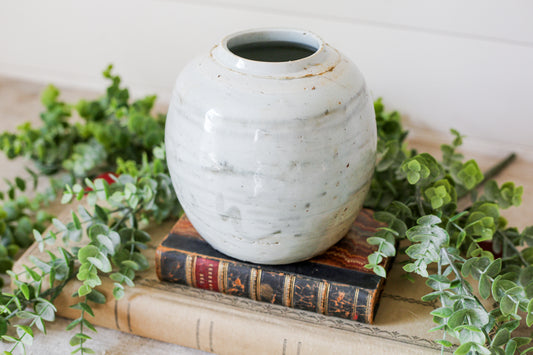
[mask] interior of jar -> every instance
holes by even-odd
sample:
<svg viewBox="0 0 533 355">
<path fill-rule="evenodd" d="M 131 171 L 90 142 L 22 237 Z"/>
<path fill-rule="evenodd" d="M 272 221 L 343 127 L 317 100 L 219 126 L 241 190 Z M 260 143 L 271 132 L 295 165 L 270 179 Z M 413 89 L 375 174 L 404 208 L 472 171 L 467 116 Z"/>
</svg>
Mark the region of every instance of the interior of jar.
<svg viewBox="0 0 533 355">
<path fill-rule="evenodd" d="M 320 40 L 310 33 L 293 30 L 268 30 L 266 31 L 257 31 L 238 34 L 228 40 L 227 45 L 228 50 L 239 57 L 250 60 L 264 62 L 284 62 L 293 61 L 309 57 L 318 51 L 321 45 Z"/>
</svg>

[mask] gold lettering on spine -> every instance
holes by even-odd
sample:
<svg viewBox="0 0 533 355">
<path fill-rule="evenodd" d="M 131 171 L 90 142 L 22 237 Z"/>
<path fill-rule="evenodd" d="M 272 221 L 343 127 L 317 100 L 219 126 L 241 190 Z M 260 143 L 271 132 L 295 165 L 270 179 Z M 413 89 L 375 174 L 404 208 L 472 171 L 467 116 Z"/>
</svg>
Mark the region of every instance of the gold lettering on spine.
<svg viewBox="0 0 533 355">
<path fill-rule="evenodd" d="M 225 262 L 221 261 L 220 260 L 218 267 L 218 275 L 217 280 L 218 284 L 219 292 L 224 293 L 226 292 L 225 284 L 224 279 L 224 268 Z"/>
<path fill-rule="evenodd" d="M 357 312 L 358 302 L 359 291 L 361 291 L 357 288 L 356 287 L 355 292 L 353 306 L 353 311 L 351 319 L 356 319 L 358 316 Z"/>
<path fill-rule="evenodd" d="M 223 269 L 222 276 L 222 285 L 225 293 L 227 289 L 228 272 L 229 264 L 230 263 L 221 261 L 221 264 L 223 264 L 222 271 Z"/>
<path fill-rule="evenodd" d="M 193 265 L 194 257 L 191 255 L 187 255 L 185 263 L 185 271 L 186 281 L 187 285 L 192 287 L 193 285 Z"/>
<path fill-rule="evenodd" d="M 325 314 L 326 307 L 327 293 L 328 291 L 329 293 L 329 285 L 324 281 L 320 283 L 318 288 L 317 307 L 317 313 L 321 314 Z"/>
<path fill-rule="evenodd" d="M 330 288 L 330 284 L 326 283 L 325 282 L 325 287 L 323 299 L 323 305 L 324 313 L 322 314 L 329 315 L 328 310 L 329 298 Z"/>
<path fill-rule="evenodd" d="M 196 255 L 191 259 L 193 259 L 191 265 L 191 283 L 192 287 L 197 287 L 196 282 L 196 267 L 197 257 Z"/>
<path fill-rule="evenodd" d="M 284 283 L 283 304 L 283 305 L 288 307 L 292 307 L 293 300 L 294 294 L 294 290 L 295 276 L 293 275 L 286 275 L 285 278 Z"/>
<path fill-rule="evenodd" d="M 373 316 L 371 313 L 371 310 L 372 296 L 368 294 L 367 295 L 366 310 L 365 315 L 366 317 L 366 321 L 370 323 Z"/>
<path fill-rule="evenodd" d="M 250 271 L 249 287 L 250 291 L 250 298 L 253 300 L 257 300 L 256 283 L 257 278 L 258 274 L 258 270 L 254 268 L 251 268 Z"/>
<path fill-rule="evenodd" d="M 262 269 L 258 269 L 257 277 L 256 282 L 256 300 L 261 300 L 261 285 Z"/>
</svg>

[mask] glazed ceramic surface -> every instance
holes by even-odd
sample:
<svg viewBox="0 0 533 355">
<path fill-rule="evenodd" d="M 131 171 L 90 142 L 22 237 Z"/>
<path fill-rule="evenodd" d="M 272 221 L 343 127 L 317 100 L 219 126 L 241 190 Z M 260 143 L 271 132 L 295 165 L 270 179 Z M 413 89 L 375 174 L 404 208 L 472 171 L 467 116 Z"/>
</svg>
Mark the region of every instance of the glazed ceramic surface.
<svg viewBox="0 0 533 355">
<path fill-rule="evenodd" d="M 375 162 L 376 134 L 373 104 L 363 77 L 355 65 L 340 53 L 312 33 L 297 30 L 268 29 L 242 32 L 226 37 L 206 55 L 191 62 L 178 76 L 168 114 L 165 135 L 168 166 L 177 195 L 187 215 L 200 234 L 216 249 L 238 259 L 266 264 L 280 264 L 304 260 L 323 252 L 346 234 L 361 208 L 368 189 Z M 279 58 L 264 58 L 269 61 L 246 59 L 239 48 L 272 43 L 293 44 L 309 55 L 301 59 L 283 60 L 291 57 L 282 53 Z"/>
</svg>

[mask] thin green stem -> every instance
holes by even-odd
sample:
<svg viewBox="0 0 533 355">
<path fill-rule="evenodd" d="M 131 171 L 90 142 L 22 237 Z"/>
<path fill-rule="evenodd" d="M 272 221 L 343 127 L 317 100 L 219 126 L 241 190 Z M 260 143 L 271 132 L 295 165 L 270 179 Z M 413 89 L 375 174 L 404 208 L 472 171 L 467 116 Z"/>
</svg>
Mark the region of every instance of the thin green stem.
<svg viewBox="0 0 533 355">
<path fill-rule="evenodd" d="M 445 257 L 457 278 L 460 280 L 461 286 L 461 287 L 467 295 L 468 296 L 476 300 L 477 303 L 486 311 L 487 311 L 483 305 L 477 297 L 470 290 L 460 272 L 457 267 L 452 261 L 452 259 L 446 248 L 441 248 L 441 252 Z"/>
<path fill-rule="evenodd" d="M 484 173 L 484 178 L 482 182 L 481 181 L 481 185 L 485 183 L 487 181 L 491 179 L 492 179 L 498 175 L 510 165 L 516 158 L 517 156 L 515 152 L 511 153 L 498 163 L 494 166 Z"/>
<path fill-rule="evenodd" d="M 439 276 L 442 275 L 442 269 L 441 258 L 439 258 L 438 261 L 438 274 Z M 444 298 L 442 294 L 441 295 L 440 297 L 441 301 L 441 305 L 444 306 L 445 306 Z M 445 340 L 447 332 L 444 328 L 443 334 L 443 338 L 441 339 Z M 444 344 L 441 344 L 441 355 L 444 354 Z M 445 291 L 442 288 L 442 286 L 440 282 L 439 285 L 439 291 L 441 292 Z"/>
<path fill-rule="evenodd" d="M 441 252 L 444 255 L 457 278 L 460 280 L 461 286 L 461 291 L 469 297 L 474 299 L 478 305 L 482 309 L 488 314 L 489 313 L 477 296 L 474 295 L 470 290 L 460 272 L 456 266 L 453 262 L 451 257 L 446 248 L 441 248 Z M 489 340 L 491 339 L 488 333 L 483 329 L 482 330 L 486 339 Z M 470 318 L 467 314 L 468 321 L 470 322 Z"/>
<path fill-rule="evenodd" d="M 85 311 L 82 307 L 80 318 L 81 316 L 80 329 L 80 334 L 83 334 L 84 328 L 84 317 Z M 84 339 L 80 339 L 80 354 L 84 355 L 84 346 L 83 348 Z M 85 296 L 84 299 L 83 303 L 87 304 L 87 296 Z"/>
<path fill-rule="evenodd" d="M 420 185 L 417 184 L 416 186 L 415 197 L 418 208 L 421 217 L 425 215 L 425 211 L 423 205 L 422 197 L 421 193 L 421 189 Z"/>
<path fill-rule="evenodd" d="M 529 267 L 530 265 L 519 250 L 518 250 L 514 244 L 505 234 L 498 230 L 496 233 L 499 237 L 501 237 L 505 244 L 510 247 L 516 255 L 518 255 L 520 260 L 525 267 Z"/>
</svg>

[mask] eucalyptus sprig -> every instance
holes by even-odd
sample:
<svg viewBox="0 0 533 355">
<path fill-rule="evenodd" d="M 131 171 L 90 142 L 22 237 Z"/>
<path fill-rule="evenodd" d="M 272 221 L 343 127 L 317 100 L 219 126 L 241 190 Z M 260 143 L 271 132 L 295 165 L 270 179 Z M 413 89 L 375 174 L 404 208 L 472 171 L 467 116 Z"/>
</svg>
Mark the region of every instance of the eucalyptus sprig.
<svg viewBox="0 0 533 355">
<path fill-rule="evenodd" d="M 441 145 L 442 157 L 440 161 L 428 154 L 406 149 L 404 142 L 406 136 L 396 112 L 386 113 L 379 99 L 375 104 L 379 140 L 378 147 L 379 158 L 369 194 L 365 205 L 376 210 L 375 217 L 389 225 L 367 240 L 379 249 L 369 256 L 367 268 L 373 269 L 376 274 L 385 276 L 385 271 L 380 264 L 384 257 L 396 256 L 396 240 L 408 239 L 408 246 L 405 251 L 410 260 L 402 267 L 407 273 L 415 273 L 427 279 L 426 284 L 434 291 L 423 297 L 424 301 L 440 300 L 441 307 L 431 312 L 437 325 L 433 330 L 443 331 L 445 337 L 437 342 L 447 347 L 452 346 L 446 335 L 456 338 L 460 344 L 455 350 L 455 354 L 513 354 L 533 339 L 512 336 L 524 316 L 529 327 L 533 324 L 533 227 L 529 227 L 520 233 L 516 228 L 506 228 L 507 221 L 500 214 L 502 209 L 520 205 L 523 188 L 508 182 L 500 186 L 494 181 L 485 179 L 475 160 L 464 161 L 464 157 L 458 150 L 464 137 L 452 129 L 453 143 Z M 459 199 L 469 197 L 471 203 L 465 210 L 458 210 Z M 480 299 L 492 298 L 495 305 L 488 310 Z M 484 250 L 482 242 L 492 242 L 493 250 Z M 530 352 L 533 348 L 521 349 L 522 354 Z M 483 183 L 485 188 L 481 194 L 478 190 Z M 502 253 L 502 258 L 495 258 L 495 253 Z M 431 265 L 436 266 L 436 273 L 431 271 Z M 477 282 L 473 285 L 469 276 Z"/>
<path fill-rule="evenodd" d="M 80 100 L 74 104 L 67 103 L 60 100 L 60 91 L 51 84 L 42 92 L 41 101 L 46 110 L 41 115 L 42 125 L 36 128 L 29 123 L 25 123 L 18 127 L 18 133 L 3 132 L 0 136 L 0 147 L 10 159 L 22 156 L 30 157 L 43 174 L 53 174 L 63 169 L 80 178 L 95 176 L 102 172 L 115 171 L 117 159 L 130 160 L 140 163 L 143 152 L 151 156 L 152 150 L 163 141 L 165 116 L 160 114 L 155 115 L 151 114 L 156 97 L 150 96 L 130 102 L 130 95 L 128 89 L 121 87 L 121 78 L 112 73 L 111 64 L 102 74 L 111 83 L 103 96 L 94 100 Z M 81 120 L 75 120 L 75 113 Z"/>
<path fill-rule="evenodd" d="M 24 266 L 24 272 L 20 275 L 11 274 L 14 280 L 14 292 L 2 294 L 0 301 L 0 329 L 3 340 L 14 343 L 11 350 L 23 349 L 32 342 L 33 335 L 32 326 L 38 323 L 38 329 L 45 332 L 45 321 L 53 320 L 54 308 L 48 309 L 46 319 L 41 316 L 39 303 L 51 304 L 70 280 L 75 278 L 81 282 L 74 296 L 79 301 L 71 307 L 80 310 L 80 316 L 67 326 L 67 331 L 76 327 L 80 330 L 71 338 L 70 344 L 75 347 L 74 352 L 90 353 L 91 349 L 84 344 L 92 338 L 86 332 L 95 328 L 86 316 L 93 316 L 92 303 L 106 303 L 106 297 L 96 288 L 102 284 L 102 277 L 108 277 L 114 281 L 113 295 L 117 300 L 124 296 L 124 287 L 134 287 L 135 274 L 148 268 L 148 261 L 141 251 L 147 247 L 151 237 L 140 228 L 144 221 L 176 217 L 179 212 L 178 203 L 167 176 L 163 147 L 156 147 L 151 163 L 146 159 L 139 165 L 132 166 L 131 161 L 118 164 L 128 166 L 130 174 L 112 175 L 112 184 L 101 178 L 84 180 L 86 187 L 76 184 L 66 187 L 62 202 L 68 203 L 76 199 L 85 201 L 71 214 L 72 218 L 68 224 L 54 218 L 53 228 L 44 234 L 34 230 L 35 240 L 42 251 L 46 250 L 49 257 L 48 262 L 32 257 L 33 266 Z M 25 319 L 29 317 L 29 311 L 33 320 L 29 327 L 14 325 L 18 330 L 17 337 L 6 335 L 13 318 Z M 48 279 L 47 284 L 43 283 L 46 275 Z M 62 245 L 56 246 L 59 239 Z"/>
<path fill-rule="evenodd" d="M 93 352 L 85 343 L 92 338 L 87 332 L 96 331 L 89 318 L 94 315 L 92 304 L 107 302 L 104 294 L 98 291 L 104 276 L 114 281 L 113 295 L 116 299 L 123 298 L 125 287 L 134 287 L 135 275 L 148 267 L 148 262 L 142 252 L 151 238 L 142 228 L 150 223 L 178 217 L 180 210 L 167 169 L 163 144 L 164 116 L 150 114 L 156 97 L 150 96 L 130 103 L 128 90 L 120 87 L 121 79 L 111 74 L 111 66 L 104 71 L 104 77 L 111 81 L 104 96 L 95 100 L 81 100 L 74 105 L 59 101 L 59 90 L 51 85 L 46 88 L 41 98 L 46 110 L 41 114 L 43 125 L 37 129 L 26 123 L 20 126 L 17 133 L 3 133 L 0 137 L 0 146 L 10 158 L 26 155 L 35 162 L 39 174 L 29 171 L 32 178 L 61 171 L 67 171 L 67 178 L 51 180 L 52 191 L 46 195 L 38 194 L 36 199 L 30 200 L 17 193 L 25 191 L 26 181 L 20 178 L 8 183 L 7 200 L 4 204 L 5 213 L 0 213 L 0 227 L 5 226 L 1 239 L 5 250 L 0 248 L 0 262 L 7 253 L 6 271 L 11 268 L 13 256 L 19 247 L 27 247 L 33 239 L 48 257 L 42 260 L 35 257 L 30 258 L 32 265 L 24 265 L 24 269 L 19 275 L 9 271 L 14 290 L 0 295 L 0 335 L 5 342 L 12 343 L 7 354 L 17 351 L 24 353 L 33 340 L 35 328 L 46 333 L 46 322 L 54 320 L 56 308 L 52 304 L 70 280 L 76 279 L 81 283 L 73 297 L 78 300 L 72 307 L 80 311 L 80 316 L 67 326 L 67 330 L 78 329 L 69 342 L 76 352 L 83 354 Z M 54 194 L 60 181 L 68 181 L 60 200 L 65 204 L 79 199 L 82 203 L 71 213 L 70 221 L 62 221 L 42 212 L 37 212 Z M 72 118 L 74 111 L 82 118 L 81 122 Z M 50 220 L 53 226 L 46 232 L 42 233 Z"/>
</svg>

